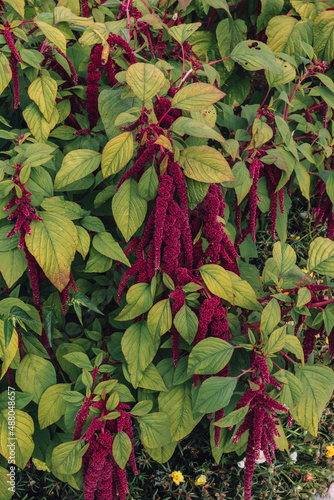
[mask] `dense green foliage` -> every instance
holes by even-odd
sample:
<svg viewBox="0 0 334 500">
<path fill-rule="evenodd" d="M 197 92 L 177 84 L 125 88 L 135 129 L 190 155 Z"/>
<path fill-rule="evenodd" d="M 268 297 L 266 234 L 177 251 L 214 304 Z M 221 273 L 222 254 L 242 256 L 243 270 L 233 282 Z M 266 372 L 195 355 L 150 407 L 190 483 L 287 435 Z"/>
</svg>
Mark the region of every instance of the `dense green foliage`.
<svg viewBox="0 0 334 500">
<path fill-rule="evenodd" d="M 332 294 L 334 271 L 334 119 L 334 1 L 269 0 L 230 2 L 223 0 L 136 1 L 48 1 L 0 0 L 0 155 L 0 271 L 1 275 L 0 326 L 1 389 L 0 406 L 1 500 L 12 497 L 7 485 L 6 466 L 24 468 L 31 458 L 41 461 L 56 477 L 85 493 L 85 500 L 127 499 L 126 466 L 136 472 L 134 432 L 152 459 L 164 463 L 171 458 L 178 443 L 198 425 L 209 426 L 213 459 L 219 464 L 224 453 L 246 453 L 244 498 L 250 500 L 254 466 L 261 449 L 270 464 L 276 449 L 288 449 L 282 423 L 295 423 L 316 437 L 320 417 L 334 390 L 334 299 Z M 308 220 L 307 248 L 297 255 L 289 237 L 292 220 Z M 314 359 L 313 351 L 316 341 L 326 349 L 322 363 Z M 15 457 L 6 443 L 15 437 Z"/>
</svg>

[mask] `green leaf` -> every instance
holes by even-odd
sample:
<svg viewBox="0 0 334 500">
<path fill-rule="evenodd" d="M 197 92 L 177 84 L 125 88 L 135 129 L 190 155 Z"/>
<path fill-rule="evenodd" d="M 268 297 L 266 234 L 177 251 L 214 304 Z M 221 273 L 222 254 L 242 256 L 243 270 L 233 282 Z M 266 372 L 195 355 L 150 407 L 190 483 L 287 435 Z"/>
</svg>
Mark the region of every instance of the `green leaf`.
<svg viewBox="0 0 334 500">
<path fill-rule="evenodd" d="M 44 391 L 49 387 L 57 383 L 55 369 L 52 363 L 34 354 L 26 354 L 16 370 L 16 383 L 22 391 L 33 395 L 33 402 L 38 403 Z"/>
<path fill-rule="evenodd" d="M 268 26 L 269 20 L 280 13 L 284 5 L 284 0 L 261 0 L 261 12 L 257 19 L 256 23 L 257 33 L 258 33 Z"/>
<path fill-rule="evenodd" d="M 210 377 L 201 384 L 195 404 L 194 411 L 202 413 L 211 413 L 219 410 L 227 406 L 231 398 L 237 382 L 237 378 L 227 377 Z"/>
<path fill-rule="evenodd" d="M 23 110 L 23 117 L 27 124 L 31 132 L 34 136 L 38 142 L 44 143 L 47 141 L 49 134 L 53 128 L 57 125 L 59 117 L 59 113 L 55 106 L 53 110 L 50 122 L 46 120 L 36 104 L 33 102 Z"/>
<path fill-rule="evenodd" d="M 82 403 L 84 398 L 84 395 L 77 391 L 73 391 L 69 390 L 61 393 L 60 394 L 61 398 L 65 400 L 64 401 L 72 403 Z"/>
<path fill-rule="evenodd" d="M 94 394 L 97 395 L 101 395 L 104 390 L 107 393 L 111 392 L 112 390 L 116 388 L 117 391 L 117 380 L 107 380 L 99 383 L 98 383 L 94 389 Z"/>
<path fill-rule="evenodd" d="M 216 31 L 216 35 L 218 43 L 218 48 L 222 59 L 223 58 L 229 57 L 233 49 L 241 42 L 246 39 L 247 33 L 247 28 L 246 24 L 244 20 L 238 19 L 234 20 L 230 18 L 226 18 L 218 23 Z M 232 70 L 234 66 L 234 62 L 232 59 L 224 61 L 224 64 L 228 70 Z"/>
<path fill-rule="evenodd" d="M 257 301 L 255 292 L 251 285 L 246 281 L 242 279 L 234 273 L 230 271 L 226 271 L 230 278 L 232 283 L 233 294 L 234 298 L 232 303 L 236 305 L 247 309 L 261 311 L 263 306 Z"/>
<path fill-rule="evenodd" d="M 172 456 L 174 452 L 177 445 L 177 443 L 170 443 L 161 447 L 154 448 L 150 448 L 146 447 L 146 450 L 153 460 L 154 460 L 159 463 L 164 463 L 168 461 Z"/>
<path fill-rule="evenodd" d="M 276 299 L 272 299 L 266 306 L 263 310 L 261 318 L 260 331 L 264 338 L 268 338 L 269 334 L 273 332 L 274 328 L 277 326 L 281 319 L 281 312 L 280 307 Z"/>
<path fill-rule="evenodd" d="M 130 289 L 128 290 L 126 298 L 128 303 L 125 306 L 115 320 L 120 321 L 125 321 L 133 319 L 146 312 L 152 307 L 153 303 L 150 284 L 144 283 L 139 283 L 130 287 Z"/>
<path fill-rule="evenodd" d="M 227 364 L 231 358 L 234 350 L 233 346 L 224 340 L 216 338 L 206 338 L 195 345 L 189 356 L 188 369 L 188 375 L 201 374 L 208 375 L 215 374 L 222 370 Z"/>
<path fill-rule="evenodd" d="M 92 365 L 87 355 L 87 354 L 79 352 L 72 352 L 74 353 L 69 353 L 63 356 L 63 358 L 72 363 L 80 368 L 84 368 L 90 371 L 93 369 Z"/>
<path fill-rule="evenodd" d="M 241 42 L 235 47 L 230 55 L 231 58 L 245 69 L 249 71 L 257 71 L 263 69 L 265 69 L 273 73 L 282 75 L 283 71 L 281 67 L 277 62 L 274 54 L 270 48 L 266 44 L 256 41 L 249 40 Z"/>
<path fill-rule="evenodd" d="M 326 181 L 326 191 L 331 202 L 334 203 L 334 172 L 332 171 L 330 171 L 328 177 Z"/>
<path fill-rule="evenodd" d="M 247 413 L 249 408 L 249 405 L 246 406 L 241 408 L 233 411 L 226 416 L 219 420 L 215 422 L 213 422 L 213 425 L 222 428 L 226 428 L 235 425 L 239 423 L 243 420 Z"/>
<path fill-rule="evenodd" d="M 174 321 L 174 325 L 177 330 L 184 339 L 188 344 L 192 344 L 197 332 L 198 328 L 198 319 L 196 315 L 187 305 L 183 305 L 180 309 L 175 316 Z"/>
<path fill-rule="evenodd" d="M 311 299 L 311 293 L 307 288 L 303 287 L 298 290 L 297 307 L 301 307 L 307 304 Z"/>
<path fill-rule="evenodd" d="M 121 262 L 130 267 L 131 265 L 128 259 L 124 253 L 120 246 L 114 239 L 110 233 L 105 232 L 101 232 L 96 235 L 93 239 L 92 243 L 94 248 L 99 252 L 109 258 Z"/>
<path fill-rule="evenodd" d="M 30 315 L 23 309 L 16 305 L 11 308 L 10 313 L 11 315 L 25 323 L 27 326 L 35 331 L 41 330 L 42 327 L 41 322 L 39 318 L 38 319 L 34 318 Z"/>
<path fill-rule="evenodd" d="M 47 277 L 56 288 L 61 292 L 67 285 L 70 278 L 70 267 L 75 255 L 78 239 L 77 233 L 73 222 L 66 218 L 53 213 L 43 212 L 43 221 L 36 221 L 34 219 L 31 223 L 31 235 L 26 235 L 25 239 L 28 250 L 35 258 Z"/>
<path fill-rule="evenodd" d="M 226 94 L 212 85 L 204 83 L 193 83 L 182 88 L 176 93 L 172 100 L 172 107 L 192 112 L 202 110 L 213 104 L 223 98 Z"/>
<path fill-rule="evenodd" d="M 7 348 L 5 345 L 5 328 L 4 321 L 0 319 L 0 357 L 2 360 L 1 374 L 0 381 L 6 373 L 8 368 L 12 362 L 18 350 L 18 335 L 15 329 L 14 331 L 9 344 Z"/>
<path fill-rule="evenodd" d="M 12 429 L 11 415 L 8 415 L 9 409 L 4 409 L 0 411 L 0 433 L 1 437 L 0 444 L 0 452 L 7 460 L 12 462 L 19 468 L 24 469 L 33 452 L 35 446 L 32 437 L 34 430 L 34 424 L 31 416 L 27 413 L 17 409 L 15 409 L 15 424 Z M 15 450 L 14 458 L 11 454 L 11 450 Z"/>
<path fill-rule="evenodd" d="M 61 167 L 56 176 L 54 184 L 55 190 L 60 190 L 73 182 L 81 179 L 93 172 L 99 167 L 101 159 L 101 154 L 95 151 L 87 149 L 73 150 L 64 157 Z"/>
<path fill-rule="evenodd" d="M 275 378 L 282 384 L 282 389 L 279 400 L 280 400 L 280 403 L 284 405 L 290 409 L 297 403 L 302 393 L 303 388 L 300 380 L 293 374 L 285 370 L 281 370 L 274 374 Z M 281 382 L 280 377 L 281 375 L 288 383 Z"/>
<path fill-rule="evenodd" d="M 158 399 L 159 403 L 159 410 L 167 415 L 169 420 L 171 437 L 172 442 L 181 440 L 186 436 L 191 433 L 194 428 L 201 419 L 203 414 L 196 418 L 193 417 L 192 402 L 192 390 L 191 392 L 192 381 L 178 386 L 171 389 L 169 392 L 160 394 Z"/>
<path fill-rule="evenodd" d="M 30 85 L 28 89 L 28 95 L 36 104 L 46 120 L 49 122 L 51 121 L 52 114 L 56 104 L 56 98 L 58 86 L 56 81 L 50 77 L 45 75 L 41 75 L 34 80 Z"/>
<path fill-rule="evenodd" d="M 119 403 L 119 397 L 117 392 L 113 392 L 109 397 L 106 404 L 106 409 L 110 411 L 114 410 L 118 405 Z"/>
<path fill-rule="evenodd" d="M 121 186 L 113 198 L 112 203 L 112 211 L 117 225 L 127 243 L 133 235 L 142 224 L 145 218 L 147 209 L 147 201 L 140 196 L 138 190 L 138 185 L 134 179 L 127 179 Z"/>
<path fill-rule="evenodd" d="M 147 321 L 147 326 L 152 338 L 154 344 L 159 341 L 161 336 L 171 329 L 172 325 L 172 315 L 170 303 L 170 299 L 165 299 L 156 303 L 150 310 L 148 314 Z"/>
<path fill-rule="evenodd" d="M 235 180 L 232 172 L 226 160 L 220 152 L 208 146 L 192 146 L 181 151 L 180 161 L 183 168 L 184 174 L 186 176 L 197 181 L 209 183 L 215 183 L 226 182 Z"/>
<path fill-rule="evenodd" d="M 217 296 L 226 300 L 232 304 L 234 304 L 234 299 L 232 281 L 231 277 L 227 271 L 219 265 L 211 264 L 203 265 L 199 270 L 206 286 L 207 286 L 210 292 Z"/>
<path fill-rule="evenodd" d="M 153 402 L 149 400 L 145 400 L 138 402 L 130 411 L 131 415 L 138 416 L 143 416 L 150 412 L 153 406 Z"/>
<path fill-rule="evenodd" d="M 78 237 L 78 243 L 76 251 L 80 253 L 83 259 L 85 259 L 89 250 L 90 244 L 90 238 L 89 234 L 84 228 L 80 226 L 76 226 L 77 233 Z"/>
<path fill-rule="evenodd" d="M 10 500 L 14 494 L 14 490 L 8 489 L 12 487 L 10 483 L 6 482 L 12 480 L 9 476 L 9 470 L 2 467 L 0 467 L 0 500 Z M 15 485 L 15 483 L 13 480 L 13 484 Z"/>
<path fill-rule="evenodd" d="M 57 384 L 47 388 L 45 392 L 43 393 L 39 402 L 38 409 L 38 419 L 41 430 L 42 429 L 47 427 L 58 421 L 64 414 L 66 409 L 66 401 L 62 398 L 59 397 L 59 394 L 66 390 L 70 390 L 71 384 Z"/>
<path fill-rule="evenodd" d="M 146 170 L 139 181 L 138 186 L 138 192 L 141 197 L 148 201 L 155 199 L 157 195 L 159 185 L 159 181 L 154 166 L 152 166 Z"/>
<path fill-rule="evenodd" d="M 20 15 L 23 20 L 24 17 L 24 12 L 25 4 L 24 0 L 3 0 L 7 3 Z"/>
<path fill-rule="evenodd" d="M 144 63 L 131 64 L 126 73 L 126 81 L 136 96 L 143 102 L 145 102 L 149 100 L 162 89 L 166 81 L 163 72 L 152 64 Z"/>
<path fill-rule="evenodd" d="M 51 26 L 45 22 L 41 21 L 36 17 L 35 20 L 36 23 L 39 28 L 48 40 L 49 41 L 51 42 L 57 47 L 65 54 L 66 54 L 66 39 L 64 34 L 58 29 L 52 26 Z"/>
<path fill-rule="evenodd" d="M 291 3 L 293 7 L 298 13 L 302 19 L 309 19 L 314 20 L 319 13 L 325 10 L 326 10 L 327 6 L 325 2 L 319 1 L 312 2 L 312 3 L 308 2 L 306 3 L 302 0 L 292 0 Z"/>
<path fill-rule="evenodd" d="M 12 78 L 12 73 L 11 69 L 10 64 L 6 56 L 1 51 L 0 54 L 0 96 L 4 90 L 8 85 L 10 82 Z"/>
<path fill-rule="evenodd" d="M 329 64 L 334 58 L 334 45 L 332 42 L 334 34 L 334 12 L 329 10 L 324 12 L 319 13 L 314 20 L 314 25 L 313 29 L 314 33 L 314 50 L 318 58 L 325 61 Z"/>
<path fill-rule="evenodd" d="M 12 319 L 8 318 L 5 318 L 4 321 L 4 333 L 5 345 L 5 349 L 7 350 L 11 340 L 14 332 L 14 328 Z"/>
<path fill-rule="evenodd" d="M 265 71 L 265 75 L 268 82 L 270 88 L 278 87 L 287 83 L 291 82 L 295 79 L 296 75 L 296 71 L 294 67 L 288 61 L 284 61 L 276 58 L 277 63 L 281 66 L 284 75 L 279 75 L 271 73 L 272 72 Z"/>
<path fill-rule="evenodd" d="M 112 448 L 112 454 L 116 462 L 121 469 L 124 469 L 129 459 L 131 452 L 132 448 L 132 444 L 130 439 L 126 433 L 122 431 L 117 433 L 114 438 Z"/>
<path fill-rule="evenodd" d="M 202 122 L 189 118 L 183 117 L 179 117 L 174 122 L 171 127 L 172 131 L 176 133 L 181 136 L 186 135 L 184 134 L 194 137 L 211 139 L 226 144 L 226 140 L 221 135 L 206 124 Z"/>
<path fill-rule="evenodd" d="M 268 354 L 272 354 L 281 350 L 285 346 L 286 330 L 287 328 L 285 324 L 283 327 L 277 328 L 277 329 L 273 331 L 269 337 L 269 339 L 265 347 L 265 352 Z"/>
<path fill-rule="evenodd" d="M 171 441 L 169 426 L 169 421 L 167 415 L 161 412 L 157 412 L 155 413 L 151 413 L 141 417 L 138 417 L 138 421 L 140 426 L 141 434 L 141 440 L 144 446 L 150 448 L 158 448 L 162 446 L 168 445 Z"/>
<path fill-rule="evenodd" d="M 299 186 L 303 196 L 309 201 L 310 201 L 310 176 L 307 171 L 305 167 L 299 162 L 295 162 L 295 171 Z M 334 99 L 333 101 L 333 106 L 334 104 Z"/>
<path fill-rule="evenodd" d="M 277 267 L 279 274 L 283 275 L 290 271 L 294 267 L 296 263 L 296 256 L 295 252 L 291 246 L 287 244 L 279 242 L 276 242 L 273 247 L 273 258 Z"/>
<path fill-rule="evenodd" d="M 236 162 L 232 169 L 232 172 L 236 180 L 225 184 L 227 188 L 234 188 L 237 197 L 238 205 L 240 205 L 243 200 L 249 192 L 252 184 L 252 181 L 249 170 L 246 166 L 244 162 Z"/>
<path fill-rule="evenodd" d="M 145 370 L 154 358 L 158 348 L 158 344 L 154 345 L 149 331 L 147 327 L 146 321 L 140 321 L 130 326 L 125 332 L 121 340 L 122 351 L 127 362 L 131 383 L 135 389 L 137 388 Z"/>
<path fill-rule="evenodd" d="M 174 26 L 168 30 L 168 32 L 172 38 L 173 38 L 181 45 L 187 40 L 191 37 L 192 34 L 200 27 L 202 23 L 198 22 L 196 23 L 182 24 L 175 26 Z"/>
<path fill-rule="evenodd" d="M 99 272 L 97 273 L 102 273 L 108 270 L 109 270 L 112 265 L 112 259 L 108 258 L 99 252 L 98 252 L 93 248 L 91 248 L 89 257 L 85 270 L 85 272 L 94 273 Z"/>
<path fill-rule="evenodd" d="M 300 43 L 300 41 L 310 44 L 312 44 L 313 35 L 312 34 L 312 26 L 313 24 L 311 20 L 303 20 L 299 21 L 295 18 L 291 16 L 278 16 L 271 19 L 266 29 L 268 47 L 274 52 L 282 52 L 294 56 L 294 57 L 303 55 L 303 49 Z"/>
<path fill-rule="evenodd" d="M 315 271 L 321 274 L 327 275 L 334 278 L 334 242 L 326 238 L 318 237 L 313 240 L 310 245 L 308 266 L 309 272 Z"/>
<path fill-rule="evenodd" d="M 85 442 L 82 440 L 72 441 L 63 443 L 55 447 L 52 453 L 51 461 L 52 465 L 52 470 L 54 473 L 69 474 L 74 474 L 80 470 L 82 463 L 82 457 L 88 448 L 90 443 L 88 443 L 84 446 L 81 445 Z"/>
<path fill-rule="evenodd" d="M 286 335 L 285 340 L 284 349 L 294 354 L 297 358 L 297 359 L 301 360 L 303 366 L 304 364 L 304 352 L 301 343 L 299 339 L 293 335 Z"/>
<path fill-rule="evenodd" d="M 155 391 L 162 391 L 164 392 L 168 390 L 158 370 L 151 362 L 146 369 L 139 383 L 139 387 L 150 390 Z"/>
<path fill-rule="evenodd" d="M 124 132 L 109 141 L 104 148 L 102 155 L 102 159 L 101 166 L 102 170 L 103 178 L 106 178 L 111 175 L 119 172 L 122 168 L 126 166 L 131 159 L 134 151 L 133 136 L 131 132 Z"/>
<path fill-rule="evenodd" d="M 318 422 L 328 402 L 332 395 L 334 387 L 334 373 L 330 368 L 319 364 L 313 365 L 306 364 L 302 370 L 295 364 L 295 374 L 302 384 L 302 394 L 296 405 L 289 409 L 294 419 L 313 436 L 317 436 L 318 428 Z"/>
</svg>

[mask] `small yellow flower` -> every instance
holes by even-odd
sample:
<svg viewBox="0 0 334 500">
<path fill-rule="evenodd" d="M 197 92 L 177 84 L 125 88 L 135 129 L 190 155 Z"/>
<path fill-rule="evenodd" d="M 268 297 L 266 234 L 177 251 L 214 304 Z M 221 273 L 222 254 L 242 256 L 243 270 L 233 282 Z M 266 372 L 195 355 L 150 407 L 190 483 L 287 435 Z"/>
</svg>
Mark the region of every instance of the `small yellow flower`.
<svg viewBox="0 0 334 500">
<path fill-rule="evenodd" d="M 35 458 L 32 458 L 32 462 L 33 462 L 37 470 L 40 470 L 50 472 L 50 470 L 46 464 L 46 463 L 43 462 Z"/>
<path fill-rule="evenodd" d="M 197 486 L 201 486 L 205 484 L 206 484 L 206 476 L 204 475 L 200 475 L 197 479 L 194 484 Z"/>
<path fill-rule="evenodd" d="M 300 238 L 300 236 L 297 236 L 295 239 L 297 242 Z"/>
<path fill-rule="evenodd" d="M 172 478 L 174 483 L 177 485 L 178 485 L 182 482 L 184 482 L 184 477 L 181 471 L 173 471 L 171 475 Z"/>
<path fill-rule="evenodd" d="M 329 340 L 327 335 L 325 338 L 326 345 L 327 344 L 329 344 Z"/>
<path fill-rule="evenodd" d="M 326 456 L 329 457 L 333 457 L 334 455 L 334 447 L 333 445 L 330 445 L 326 446 Z"/>
</svg>

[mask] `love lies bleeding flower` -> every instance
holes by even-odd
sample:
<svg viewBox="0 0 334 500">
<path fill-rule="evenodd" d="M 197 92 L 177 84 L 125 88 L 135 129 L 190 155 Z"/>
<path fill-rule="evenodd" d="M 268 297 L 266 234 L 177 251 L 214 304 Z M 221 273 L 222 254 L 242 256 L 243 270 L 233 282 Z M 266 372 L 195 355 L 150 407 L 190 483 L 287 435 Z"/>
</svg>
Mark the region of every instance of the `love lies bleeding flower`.
<svg viewBox="0 0 334 500">
<path fill-rule="evenodd" d="M 184 478 L 184 477 L 181 471 L 173 471 L 171 475 L 172 478 L 174 483 L 177 485 L 181 484 L 180 483 L 185 481 Z"/>
<path fill-rule="evenodd" d="M 204 475 L 200 475 L 196 480 L 194 484 L 197 486 L 201 486 L 205 484 L 206 484 L 206 476 Z"/>
<path fill-rule="evenodd" d="M 326 456 L 329 457 L 333 457 L 334 455 L 334 447 L 333 445 L 330 445 L 326 446 Z"/>
</svg>

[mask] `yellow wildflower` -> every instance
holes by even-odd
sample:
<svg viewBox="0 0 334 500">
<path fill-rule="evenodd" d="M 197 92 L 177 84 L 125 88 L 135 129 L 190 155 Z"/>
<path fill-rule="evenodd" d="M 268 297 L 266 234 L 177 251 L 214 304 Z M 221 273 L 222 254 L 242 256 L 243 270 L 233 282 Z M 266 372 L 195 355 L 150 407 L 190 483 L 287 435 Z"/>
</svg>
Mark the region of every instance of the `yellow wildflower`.
<svg viewBox="0 0 334 500">
<path fill-rule="evenodd" d="M 204 475 L 200 475 L 197 479 L 194 484 L 197 486 L 201 486 L 205 484 L 206 482 L 206 476 Z"/>
<path fill-rule="evenodd" d="M 40 470 L 50 472 L 50 470 L 47 465 L 47 464 L 35 458 L 32 458 L 32 462 L 33 462 L 37 470 Z"/>
<path fill-rule="evenodd" d="M 300 239 L 300 236 L 297 236 L 295 239 L 296 241 Z"/>
<path fill-rule="evenodd" d="M 182 482 L 184 482 L 184 477 L 181 471 L 173 471 L 171 475 L 172 478 L 174 483 L 177 485 L 178 485 Z"/>
<path fill-rule="evenodd" d="M 326 446 L 326 456 L 329 457 L 333 457 L 334 455 L 334 447 L 333 445 L 330 445 Z"/>
</svg>

